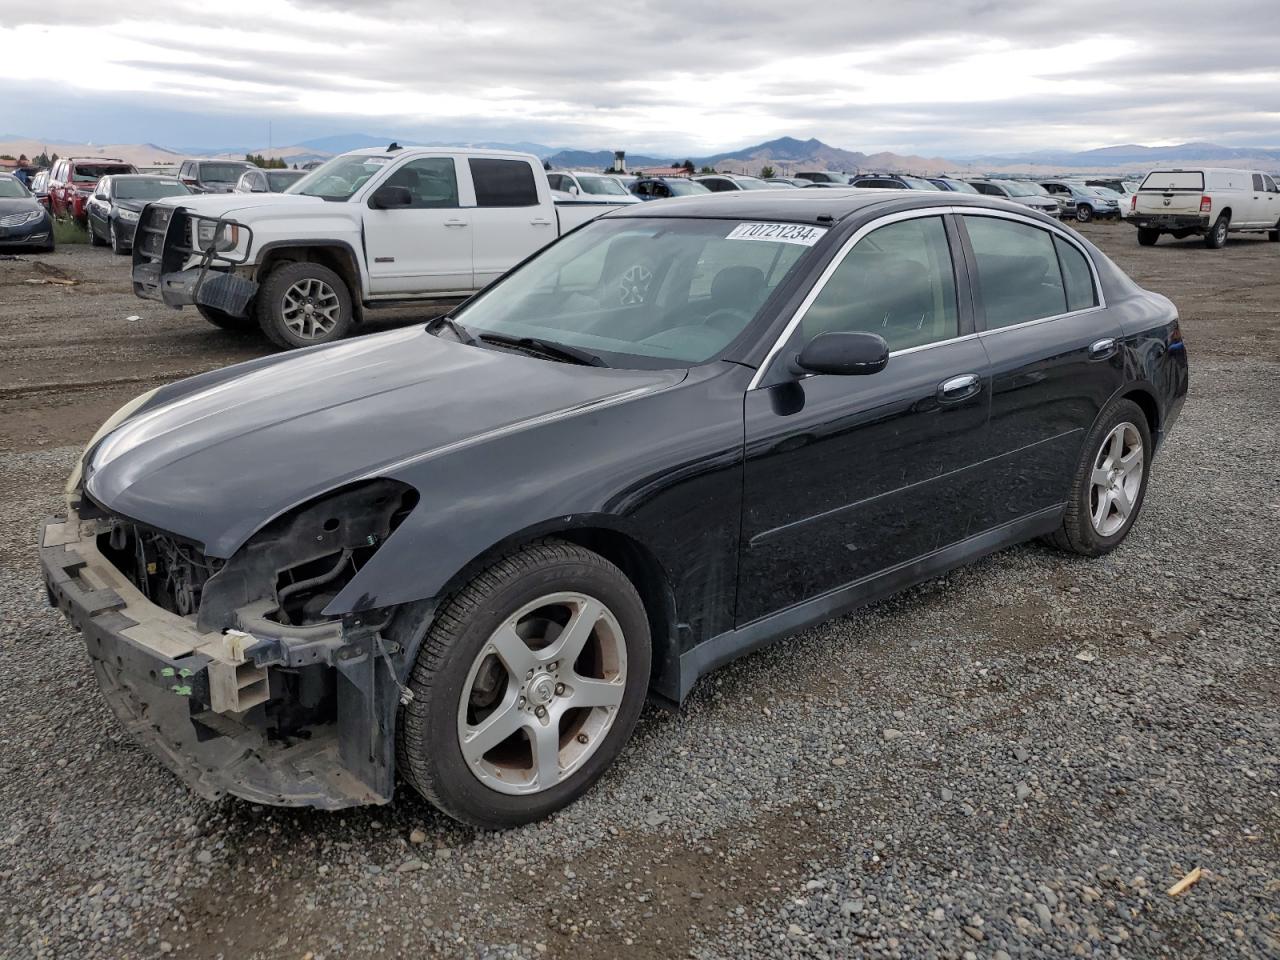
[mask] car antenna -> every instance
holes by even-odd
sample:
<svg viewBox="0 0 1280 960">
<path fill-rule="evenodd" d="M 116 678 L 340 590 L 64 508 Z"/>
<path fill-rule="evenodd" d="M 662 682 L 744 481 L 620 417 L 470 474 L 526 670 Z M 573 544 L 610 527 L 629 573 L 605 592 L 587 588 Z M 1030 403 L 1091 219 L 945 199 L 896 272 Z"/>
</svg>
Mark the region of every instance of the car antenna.
<svg viewBox="0 0 1280 960">
<path fill-rule="evenodd" d="M 393 141 L 389 145 L 386 152 L 390 153 L 398 151 L 402 149 L 402 148 L 398 143 Z"/>
</svg>

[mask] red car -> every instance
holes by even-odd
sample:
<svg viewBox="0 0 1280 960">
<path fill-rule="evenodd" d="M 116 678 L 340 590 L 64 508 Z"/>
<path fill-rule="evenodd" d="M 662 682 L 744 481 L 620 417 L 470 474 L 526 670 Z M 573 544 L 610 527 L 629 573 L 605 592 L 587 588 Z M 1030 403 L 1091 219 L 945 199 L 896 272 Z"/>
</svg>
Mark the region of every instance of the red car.
<svg viewBox="0 0 1280 960">
<path fill-rule="evenodd" d="M 115 159 L 93 158 L 66 158 L 56 161 L 50 173 L 48 184 L 49 209 L 55 217 L 69 217 L 83 225 L 86 221 L 85 205 L 98 181 L 105 176 L 138 173 L 134 165 Z"/>
</svg>

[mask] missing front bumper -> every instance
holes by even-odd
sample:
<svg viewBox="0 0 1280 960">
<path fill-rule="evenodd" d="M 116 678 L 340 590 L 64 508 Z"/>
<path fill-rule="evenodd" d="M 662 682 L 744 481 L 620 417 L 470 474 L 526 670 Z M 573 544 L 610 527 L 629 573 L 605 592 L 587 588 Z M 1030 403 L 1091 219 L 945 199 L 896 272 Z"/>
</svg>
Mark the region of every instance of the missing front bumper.
<svg viewBox="0 0 1280 960">
<path fill-rule="evenodd" d="M 259 803 L 332 809 L 389 801 L 393 787 L 394 725 L 399 686 L 376 633 L 347 638 L 338 626 L 319 639 L 297 631 L 273 638 L 200 632 L 192 621 L 152 604 L 96 547 L 101 523 L 80 520 L 72 504 L 67 519 L 48 519 L 43 526 L 40 551 L 49 599 L 83 633 L 95 676 L 107 701 L 133 737 L 199 795 L 212 800 L 228 794 Z M 335 719 L 281 738 L 272 728 L 272 721 L 297 693 L 285 680 L 290 669 L 333 670 Z"/>
</svg>

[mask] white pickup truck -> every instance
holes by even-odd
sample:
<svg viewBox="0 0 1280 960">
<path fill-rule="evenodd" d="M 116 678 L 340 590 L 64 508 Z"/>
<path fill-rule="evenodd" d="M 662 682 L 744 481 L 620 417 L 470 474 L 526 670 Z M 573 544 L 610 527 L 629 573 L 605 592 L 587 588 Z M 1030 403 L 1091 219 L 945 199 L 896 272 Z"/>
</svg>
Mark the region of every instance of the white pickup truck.
<svg viewBox="0 0 1280 960">
<path fill-rule="evenodd" d="M 565 232 L 618 206 L 607 196 L 580 198 L 553 194 L 541 164 L 532 154 L 456 148 L 402 148 L 393 143 L 387 149 L 362 149 L 333 158 L 282 194 L 225 194 L 168 198 L 147 205 L 140 218 L 133 250 L 132 280 L 136 295 L 177 308 L 193 305 L 206 320 L 224 329 L 247 330 L 258 327 L 278 346 L 302 348 L 347 336 L 369 308 L 409 300 L 458 300 L 474 293 Z"/>
<path fill-rule="evenodd" d="M 1272 176 L 1260 171 L 1218 168 L 1153 169 L 1130 200 L 1129 222 L 1137 228 L 1139 245 L 1153 246 L 1162 234 L 1168 233 L 1178 240 L 1193 235 L 1203 236 L 1206 247 L 1216 249 L 1225 246 L 1229 234 L 1248 232 L 1266 232 L 1271 241 L 1280 241 L 1280 188 Z"/>
</svg>

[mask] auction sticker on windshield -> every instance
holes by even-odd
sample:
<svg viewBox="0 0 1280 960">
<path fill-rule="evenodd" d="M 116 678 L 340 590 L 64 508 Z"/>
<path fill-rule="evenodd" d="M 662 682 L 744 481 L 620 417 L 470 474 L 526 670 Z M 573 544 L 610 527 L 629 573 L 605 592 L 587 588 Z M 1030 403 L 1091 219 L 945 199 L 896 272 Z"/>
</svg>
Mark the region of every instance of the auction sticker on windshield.
<svg viewBox="0 0 1280 960">
<path fill-rule="evenodd" d="M 812 246 L 827 232 L 826 228 L 790 223 L 758 223 L 748 222 L 739 224 L 727 235 L 726 239 L 780 242 Z"/>
</svg>

